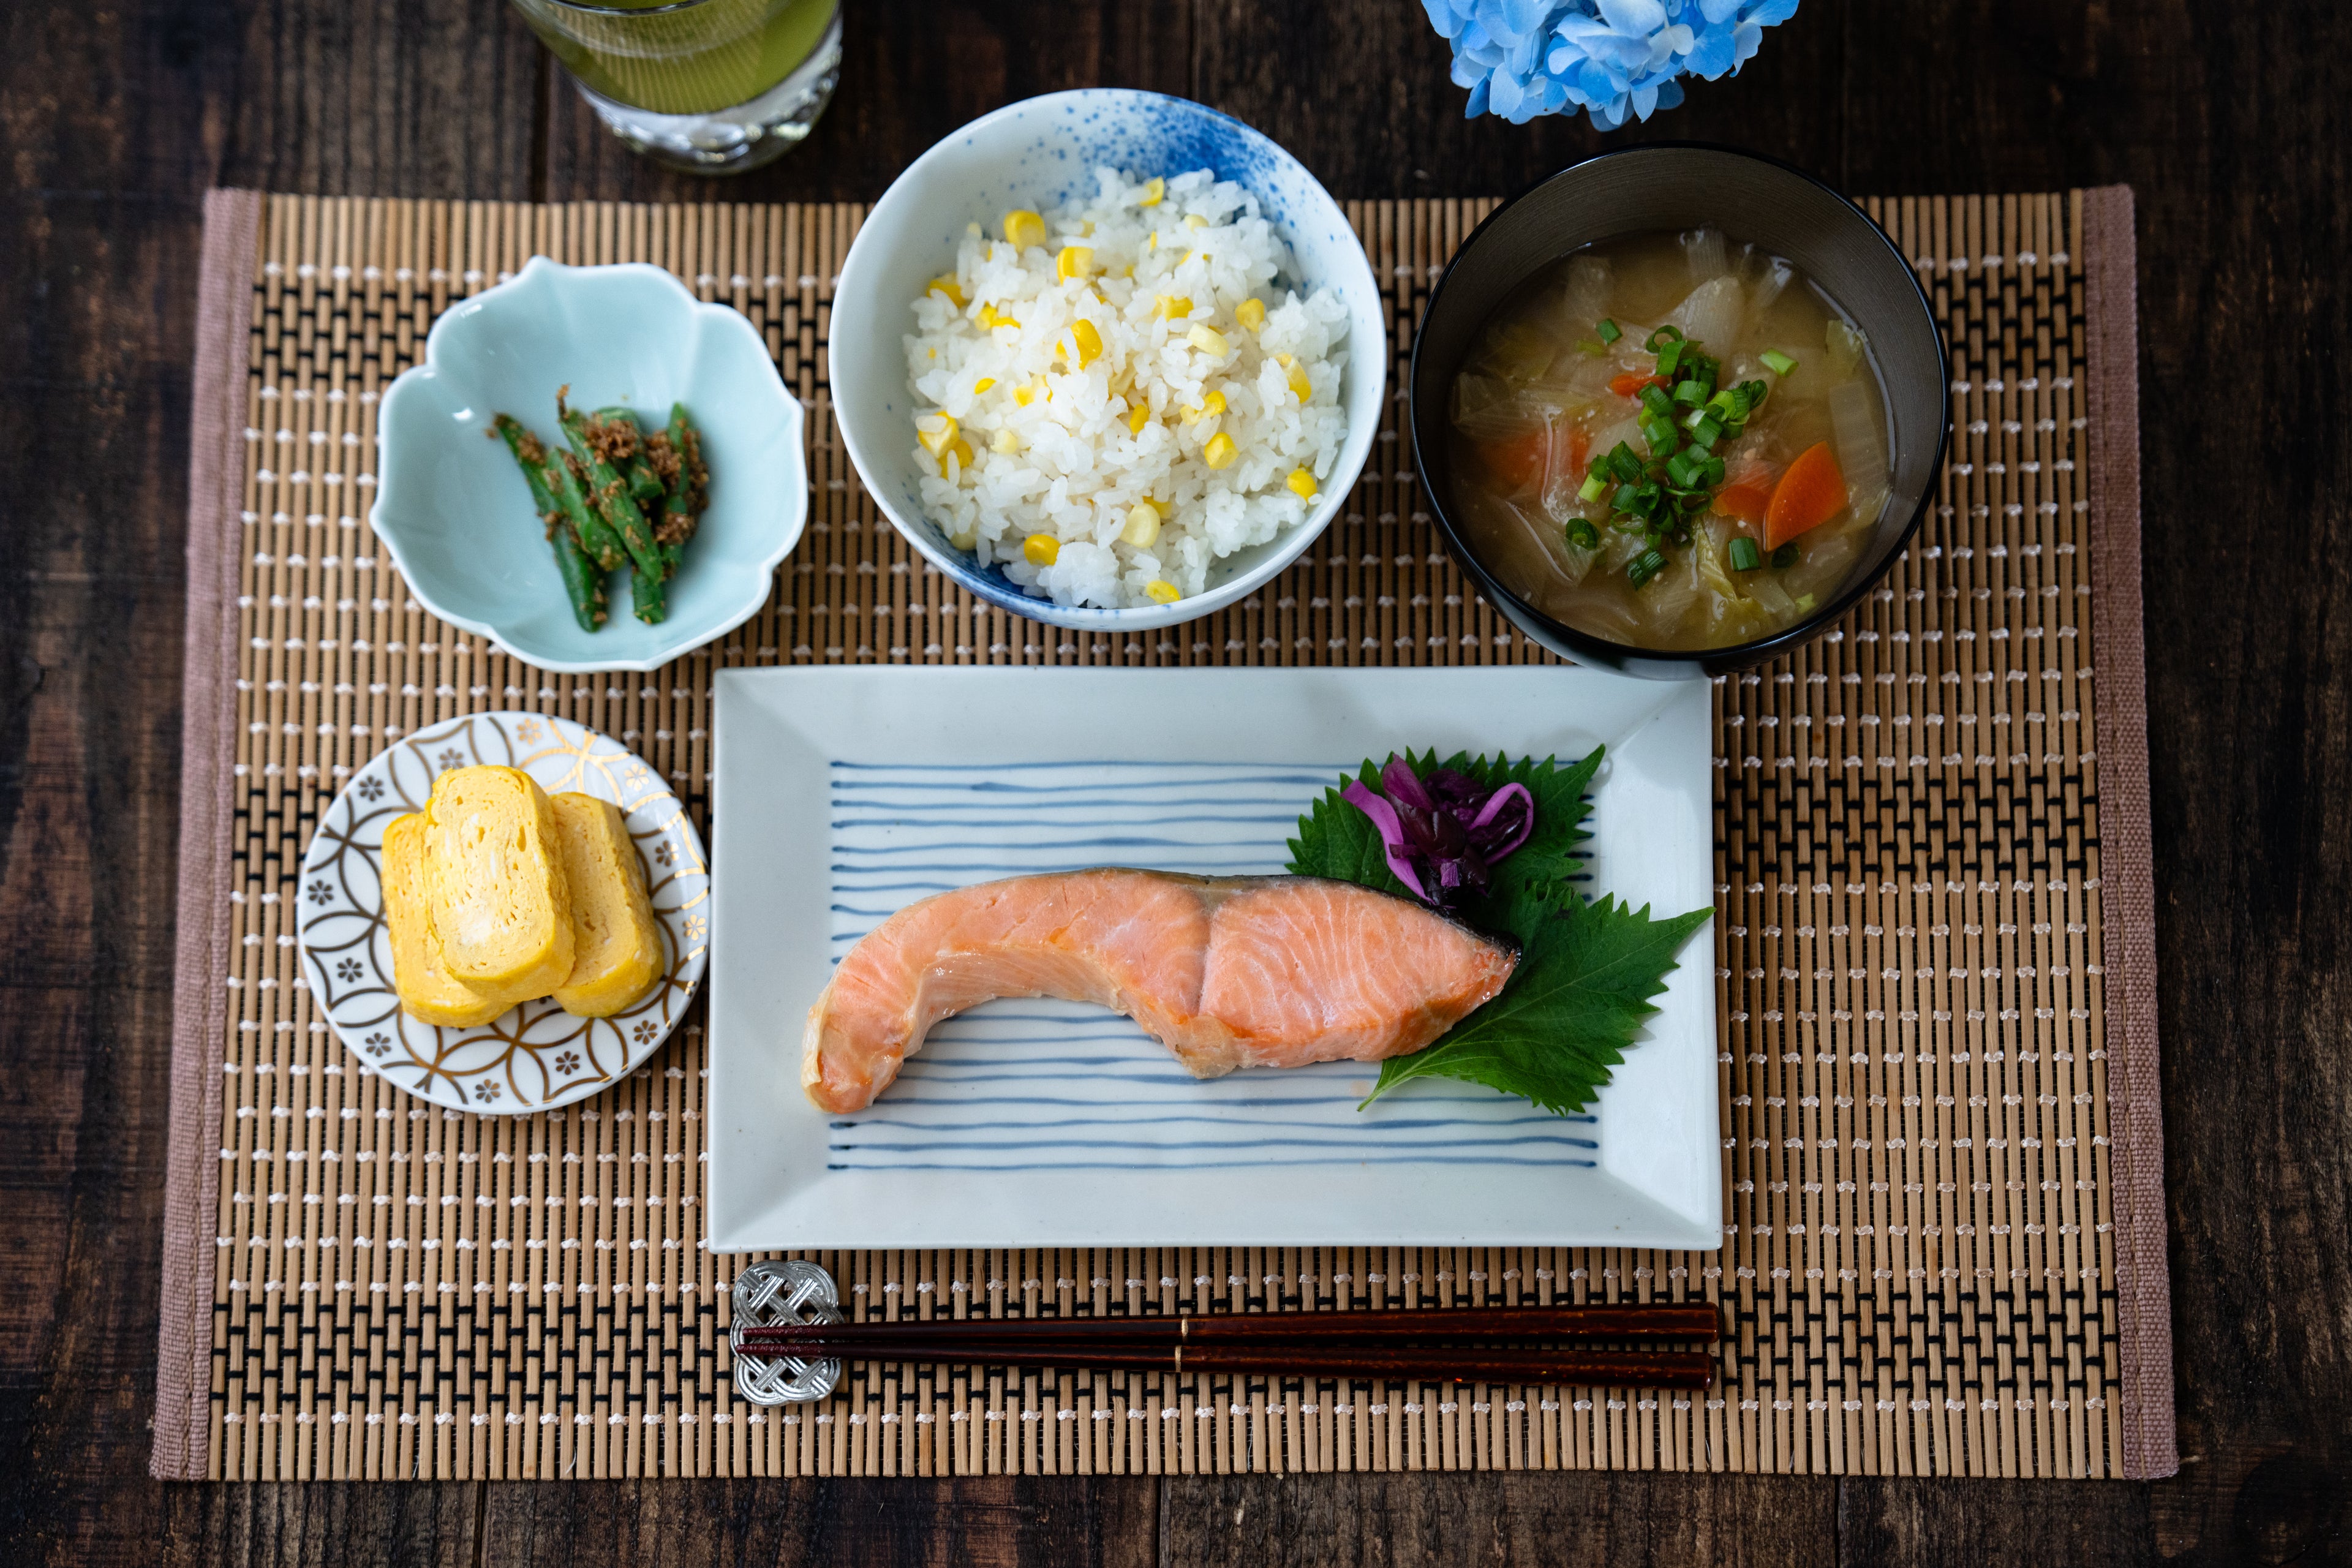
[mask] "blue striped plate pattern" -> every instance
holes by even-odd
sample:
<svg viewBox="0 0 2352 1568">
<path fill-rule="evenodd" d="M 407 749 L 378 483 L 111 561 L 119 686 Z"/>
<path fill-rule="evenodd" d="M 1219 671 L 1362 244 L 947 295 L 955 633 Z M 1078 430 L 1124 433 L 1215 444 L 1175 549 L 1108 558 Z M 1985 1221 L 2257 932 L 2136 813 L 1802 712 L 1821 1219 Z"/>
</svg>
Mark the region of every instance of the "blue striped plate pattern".
<svg viewBox="0 0 2352 1568">
<path fill-rule="evenodd" d="M 828 1121 L 828 1168 L 839 1170 L 1016 1171 L 1161 1168 L 1224 1169 L 1366 1164 L 1591 1166 L 1597 1145 L 1593 1117 L 1560 1118 L 1469 1084 L 1428 1089 L 1367 1112 L 1356 1109 L 1378 1069 L 1351 1061 L 1197 1079 L 1130 1020 L 1098 1007 L 1043 998 L 998 1001 L 939 1025 L 873 1109 Z M 1213 877 L 1280 873 L 1301 811 L 1351 765 L 1302 766 L 1234 762 L 1100 761 L 1000 765 L 873 763 L 837 759 L 829 768 L 832 957 L 836 961 L 892 911 L 922 898 L 986 879 L 1122 864 Z"/>
</svg>

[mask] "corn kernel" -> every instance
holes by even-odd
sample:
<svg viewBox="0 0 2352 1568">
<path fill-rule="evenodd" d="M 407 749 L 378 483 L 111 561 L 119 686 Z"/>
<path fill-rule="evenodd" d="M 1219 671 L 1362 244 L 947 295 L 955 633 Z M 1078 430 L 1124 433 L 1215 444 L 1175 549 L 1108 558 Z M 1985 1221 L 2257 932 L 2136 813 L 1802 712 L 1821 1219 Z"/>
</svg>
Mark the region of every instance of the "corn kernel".
<svg viewBox="0 0 2352 1568">
<path fill-rule="evenodd" d="M 1017 434 L 1008 426 L 997 430 L 991 438 L 991 449 L 1001 454 L 1017 453 L 1021 448 L 1021 440 Z"/>
<path fill-rule="evenodd" d="M 959 307 L 968 304 L 968 298 L 954 278 L 943 275 L 931 280 L 926 291 L 942 294 Z"/>
<path fill-rule="evenodd" d="M 1120 534 L 1122 542 L 1139 548 L 1149 547 L 1155 542 L 1161 526 L 1160 513 L 1150 502 L 1138 502 L 1129 510 Z"/>
<path fill-rule="evenodd" d="M 1186 216 L 1184 222 L 1187 226 L 1197 229 L 1209 226 L 1209 220 L 1202 215 L 1193 214 Z"/>
<path fill-rule="evenodd" d="M 967 440 L 959 436 L 947 449 L 940 455 L 940 463 L 942 478 L 951 477 L 949 459 L 952 458 L 956 463 L 965 469 L 969 469 L 974 459 L 974 451 Z"/>
<path fill-rule="evenodd" d="M 1005 239 L 1018 250 L 1043 244 L 1046 237 L 1046 226 L 1041 214 L 1022 208 L 1006 212 L 1003 217 L 1003 227 Z"/>
<path fill-rule="evenodd" d="M 998 327 L 1008 327 L 1018 328 L 1021 324 L 1018 320 L 999 311 L 992 305 L 982 304 L 978 319 L 984 329 L 992 330 Z"/>
<path fill-rule="evenodd" d="M 1319 491 L 1312 472 L 1303 467 L 1293 470 L 1286 481 L 1288 489 L 1304 500 L 1312 500 Z"/>
<path fill-rule="evenodd" d="M 1212 469 L 1222 469 L 1230 466 L 1236 460 L 1238 454 L 1237 446 L 1230 435 L 1221 431 L 1210 439 L 1203 448 L 1203 459 Z"/>
<path fill-rule="evenodd" d="M 1167 320 L 1181 320 L 1190 315 L 1193 305 L 1189 298 L 1166 294 L 1156 295 L 1155 313 Z"/>
<path fill-rule="evenodd" d="M 992 377 L 983 377 L 975 382 L 972 391 L 975 395 L 984 394 L 997 384 L 996 379 Z"/>
<path fill-rule="evenodd" d="M 919 441 L 925 450 L 936 458 L 943 457 L 956 438 L 958 426 L 954 418 L 942 411 L 919 416 L 916 422 Z"/>
<path fill-rule="evenodd" d="M 1149 248 L 1156 251 L 1159 247 L 1159 236 L 1156 231 L 1150 237 Z"/>
<path fill-rule="evenodd" d="M 1304 369 L 1287 353 L 1276 354 L 1277 363 L 1286 370 L 1286 382 L 1293 394 L 1302 405 L 1307 402 L 1312 394 L 1312 384 Z"/>
<path fill-rule="evenodd" d="M 1213 390 L 1206 394 L 1202 404 L 1188 410 L 1182 416 L 1184 423 L 1188 424 L 1225 413 L 1228 405 L 1222 392 Z"/>
<path fill-rule="evenodd" d="M 1174 603 L 1181 597 L 1181 591 L 1166 581 L 1155 579 L 1147 584 L 1146 592 L 1158 604 L 1166 605 Z"/>
<path fill-rule="evenodd" d="M 1070 340 L 1075 348 L 1075 368 L 1083 369 L 1102 353 L 1103 346 L 1099 334 L 1093 323 L 1081 320 L 1074 322 L 1070 330 Z M 1066 360 L 1071 357 L 1066 352 L 1064 355 Z"/>
<path fill-rule="evenodd" d="M 1128 421 L 1128 426 L 1131 433 L 1139 435 L 1149 420 L 1150 411 L 1148 404 L 1139 400 L 1131 409 Z"/>
<path fill-rule="evenodd" d="M 1058 558 L 1058 542 L 1055 536 L 1040 532 L 1027 536 L 1023 544 L 1023 553 L 1025 560 L 1032 564 L 1041 566 L 1051 566 Z"/>
<path fill-rule="evenodd" d="M 1162 177 L 1154 177 L 1146 183 L 1143 195 L 1139 198 L 1139 205 L 1145 207 L 1156 206 L 1164 197 L 1166 183 Z"/>
<path fill-rule="evenodd" d="M 961 550 L 971 550 L 977 544 L 977 530 L 968 525 L 962 525 L 961 531 L 951 531 L 949 535 L 950 542 L 956 548 Z"/>
<path fill-rule="evenodd" d="M 1215 329 L 1205 324 L 1195 324 L 1187 334 L 1188 342 L 1195 348 L 1205 353 L 1221 358 L 1229 353 L 1229 346 L 1223 335 Z"/>
<path fill-rule="evenodd" d="M 1236 321 L 1248 331 L 1255 332 L 1262 329 L 1265 317 L 1265 307 L 1263 300 L 1254 297 L 1244 300 L 1234 310 Z"/>
<path fill-rule="evenodd" d="M 1056 256 L 1056 275 L 1060 279 L 1085 279 L 1090 274 L 1094 252 L 1091 247 L 1077 246 L 1065 246 Z"/>
</svg>

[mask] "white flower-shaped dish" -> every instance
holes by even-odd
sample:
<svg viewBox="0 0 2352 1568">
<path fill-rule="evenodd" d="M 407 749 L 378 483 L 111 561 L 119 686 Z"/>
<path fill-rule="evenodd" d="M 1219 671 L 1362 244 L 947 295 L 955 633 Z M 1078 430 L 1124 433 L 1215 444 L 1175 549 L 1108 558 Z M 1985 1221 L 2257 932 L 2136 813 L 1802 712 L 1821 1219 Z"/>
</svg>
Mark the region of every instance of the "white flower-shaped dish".
<svg viewBox="0 0 2352 1568">
<path fill-rule="evenodd" d="M 305 854 L 298 895 L 302 962 L 315 1007 L 360 1061 L 397 1086 L 439 1106 L 489 1114 L 533 1113 L 593 1096 L 635 1068 L 659 1047 L 688 1008 L 705 969 L 709 936 L 709 878 L 703 846 L 683 806 L 646 763 L 609 738 L 562 718 L 512 711 L 465 716 L 422 730 L 379 753 L 356 773 L 328 809 Z M 669 952 L 665 974 L 645 999 L 611 1018 L 586 1019 L 563 1013 L 548 998 L 526 1003 L 486 1025 L 462 1029 L 422 1024 L 399 1007 L 380 889 L 384 827 L 402 814 L 421 810 L 441 772 L 480 763 L 520 767 L 550 793 L 576 790 L 619 805 L 646 868 L 653 905 Z"/>
<path fill-rule="evenodd" d="M 835 417 L 854 465 L 881 510 L 929 561 L 982 601 L 1049 624 L 1109 635 L 1183 623 L 1241 600 L 1282 571 L 1324 531 L 1359 478 L 1380 429 L 1391 351 L 1381 295 L 1364 250 L 1338 204 L 1291 154 L 1251 127 L 1194 101 L 1132 89 L 1092 89 L 1055 93 L 1012 104 L 960 128 L 908 166 L 868 213 L 843 264 L 831 321 L 828 360 Z M 1329 286 L 1349 312 L 1340 401 L 1348 415 L 1348 437 L 1320 497 L 1297 526 L 1220 561 L 1204 593 L 1169 605 L 1118 609 L 1066 606 L 1034 595 L 950 542 L 923 508 L 912 421 L 926 409 L 908 389 L 904 339 L 915 328 L 912 306 L 932 277 L 952 267 L 958 241 L 971 221 L 995 227 L 1009 208 L 1048 210 L 1094 188 L 1094 169 L 1101 165 L 1169 176 L 1205 167 L 1247 189 L 1289 245 L 1295 265 L 1279 281 L 1305 292 Z"/>
<path fill-rule="evenodd" d="M 758 331 L 734 309 L 701 302 L 667 270 L 645 264 L 574 268 L 534 256 L 513 279 L 450 307 L 429 331 L 424 363 L 400 374 L 383 398 L 380 479 L 371 521 L 416 596 L 436 616 L 489 637 L 530 664 L 551 671 L 650 670 L 739 626 L 766 602 L 774 568 L 800 539 L 809 510 L 801 405 L 785 388 Z M 609 621 L 593 635 L 578 627 L 523 476 L 505 443 L 491 435 L 494 416 L 510 413 L 555 448 L 563 445 L 555 415 L 556 390 L 568 383 L 573 407 L 631 406 L 646 423 L 667 422 L 673 402 L 683 402 L 699 429 L 711 478 L 709 503 L 670 588 L 667 617 L 650 626 L 633 616 L 626 572 L 612 576 Z"/>
</svg>

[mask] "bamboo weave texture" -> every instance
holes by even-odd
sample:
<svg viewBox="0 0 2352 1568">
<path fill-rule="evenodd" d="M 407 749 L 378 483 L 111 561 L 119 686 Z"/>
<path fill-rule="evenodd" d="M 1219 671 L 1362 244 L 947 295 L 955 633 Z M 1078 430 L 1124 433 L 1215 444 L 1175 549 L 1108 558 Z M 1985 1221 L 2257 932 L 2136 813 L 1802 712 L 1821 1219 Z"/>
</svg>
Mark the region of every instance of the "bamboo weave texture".
<svg viewBox="0 0 2352 1568">
<path fill-rule="evenodd" d="M 1242 607 L 1125 641 L 1076 636 L 974 605 L 877 519 L 834 432 L 824 374 L 831 282 L 859 216 L 852 206 L 541 206 L 268 197 L 262 217 L 247 370 L 232 903 L 206 1468 L 215 1479 L 1277 1470 L 1560 1467 L 2094 1477 L 2117 1473 L 2122 1446 L 2086 473 L 2082 195 L 1892 200 L 1872 207 L 1927 283 L 1953 346 L 1956 430 L 1932 516 L 1906 559 L 1843 626 L 1787 661 L 1718 683 L 1717 851 L 1727 1232 L 1721 1252 L 1327 1248 L 825 1254 L 851 1309 L 866 1315 L 1339 1310 L 1381 1305 L 1708 1297 L 1727 1308 L 1721 1380 L 1709 1394 L 858 1369 L 827 1405 L 763 1412 L 733 1398 L 723 1342 L 732 1258 L 700 1249 L 703 1037 L 695 1018 L 646 1069 L 584 1108 L 495 1120 L 426 1109 L 358 1066 L 312 1013 L 294 949 L 299 856 L 331 792 L 373 752 L 434 721 L 492 707 L 562 713 L 615 736 L 665 773 L 707 834 L 711 672 L 774 663 L 1500 664 L 1546 661 L 1464 583 L 1439 546 L 1401 433 L 1411 324 L 1447 256 L 1490 204 L 1454 200 L 1350 205 L 1391 307 L 1393 398 L 1370 467 L 1341 516 L 1291 572 Z M 449 303 L 501 280 L 535 252 L 573 262 L 651 260 L 751 317 L 810 414 L 812 521 L 764 612 L 726 639 L 651 676 L 548 677 L 419 610 L 369 531 L 377 399 Z"/>
</svg>

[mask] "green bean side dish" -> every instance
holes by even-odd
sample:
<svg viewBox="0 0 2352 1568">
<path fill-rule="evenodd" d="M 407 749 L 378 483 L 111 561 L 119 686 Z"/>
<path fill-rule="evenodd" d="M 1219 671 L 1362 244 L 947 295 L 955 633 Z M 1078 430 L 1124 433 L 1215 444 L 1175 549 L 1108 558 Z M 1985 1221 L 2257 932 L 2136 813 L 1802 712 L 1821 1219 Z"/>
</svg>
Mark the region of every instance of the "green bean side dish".
<svg viewBox="0 0 2352 1568">
<path fill-rule="evenodd" d="M 699 434 L 682 404 L 673 404 L 667 426 L 643 431 L 631 409 L 612 406 L 589 415 L 567 407 L 568 384 L 556 393 L 557 414 L 566 446 L 553 453 L 541 438 L 509 414 L 497 414 L 488 436 L 504 439 L 524 474 L 580 627 L 593 634 L 609 619 L 605 574 L 627 565 L 633 572 L 633 608 L 637 618 L 650 626 L 666 618 L 668 586 L 708 501 L 709 473 L 701 456 Z"/>
</svg>

